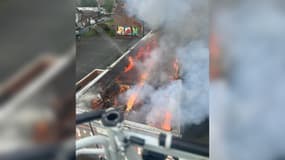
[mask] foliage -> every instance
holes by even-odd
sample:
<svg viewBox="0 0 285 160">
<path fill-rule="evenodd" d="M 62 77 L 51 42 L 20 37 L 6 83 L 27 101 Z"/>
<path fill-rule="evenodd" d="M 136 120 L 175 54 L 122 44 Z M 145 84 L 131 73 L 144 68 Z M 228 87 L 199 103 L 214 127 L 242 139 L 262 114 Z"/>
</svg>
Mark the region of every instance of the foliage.
<svg viewBox="0 0 285 160">
<path fill-rule="evenodd" d="M 107 12 L 111 13 L 113 8 L 114 2 L 114 0 L 105 0 L 104 3 L 103 8 L 105 8 Z"/>
<path fill-rule="evenodd" d="M 91 29 L 88 31 L 83 33 L 82 36 L 83 37 L 91 37 L 99 34 L 98 33 L 95 29 Z"/>
</svg>

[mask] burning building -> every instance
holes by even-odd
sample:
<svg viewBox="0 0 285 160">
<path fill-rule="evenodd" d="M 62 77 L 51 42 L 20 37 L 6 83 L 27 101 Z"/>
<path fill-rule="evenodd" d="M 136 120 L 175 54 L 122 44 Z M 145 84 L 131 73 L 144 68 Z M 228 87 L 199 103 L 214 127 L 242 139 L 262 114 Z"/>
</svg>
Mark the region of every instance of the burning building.
<svg viewBox="0 0 285 160">
<path fill-rule="evenodd" d="M 173 56 L 165 57 L 168 59 L 161 64 L 150 61 L 152 54 L 163 54 L 155 51 L 158 46 L 158 39 L 159 35 L 151 33 L 146 36 L 146 38 L 137 43 L 132 49 L 127 52 L 106 70 L 94 79 L 77 93 L 78 98 L 77 109 L 89 110 L 93 109 L 106 108 L 115 106 L 126 105 L 125 115 L 126 119 L 135 122 L 145 124 L 167 131 L 171 131 L 176 134 L 180 134 L 180 126 L 179 121 L 173 121 L 172 118 L 174 111 L 168 110 L 157 110 L 154 116 L 159 121 L 153 121 L 147 118 L 147 113 L 152 111 L 152 107 L 146 107 L 149 103 L 151 97 L 145 94 L 145 90 L 159 88 L 163 88 L 167 84 L 172 81 L 179 79 L 179 61 Z M 163 78 L 157 78 L 154 74 L 158 73 L 163 72 Z M 160 67 L 165 66 L 167 67 Z"/>
<path fill-rule="evenodd" d="M 181 114 L 180 101 L 186 101 L 181 98 L 181 92 L 183 89 L 182 82 L 185 81 L 181 72 L 183 68 L 175 54 L 168 55 L 164 55 L 163 51 L 158 50 L 159 44 L 158 40 L 160 36 L 158 32 L 155 33 L 150 33 L 105 70 L 98 75 L 93 80 L 89 77 L 94 75 L 90 74 L 81 81 L 82 85 L 78 84 L 77 101 L 77 113 L 86 111 L 119 106 L 126 105 L 125 114 L 125 121 L 124 125 L 131 129 L 146 132 L 156 133 L 163 132 L 170 132 L 175 135 L 189 138 L 198 139 L 203 139 L 201 143 L 208 144 L 208 139 L 202 136 L 208 135 L 208 123 L 207 121 L 199 125 L 189 127 L 185 125 L 184 118 L 180 116 L 188 113 Z M 162 62 L 160 57 L 164 57 Z M 187 132 L 191 129 L 191 133 Z"/>
<path fill-rule="evenodd" d="M 77 112 L 101 108 L 106 108 L 115 106 L 126 105 L 125 114 L 125 125 L 132 129 L 136 129 L 147 130 L 147 132 L 170 132 L 175 135 L 190 137 L 196 131 L 196 138 L 205 136 L 204 144 L 208 145 L 209 130 L 208 117 L 209 107 L 208 102 L 209 86 L 209 61 L 208 38 L 208 20 L 199 17 L 207 17 L 207 3 L 204 1 L 181 1 L 181 3 L 170 1 L 158 3 L 153 1 L 127 1 L 128 11 L 145 22 L 153 31 L 140 40 L 136 45 L 132 47 L 116 61 L 89 83 L 78 91 L 76 95 L 77 101 Z M 177 8 L 178 5 L 177 15 L 173 16 L 168 14 L 168 9 Z M 201 126 L 205 126 L 198 129 L 193 129 L 193 126 Z M 190 18 L 189 21 L 184 21 L 186 16 Z M 155 10 L 155 14 L 150 13 Z"/>
</svg>

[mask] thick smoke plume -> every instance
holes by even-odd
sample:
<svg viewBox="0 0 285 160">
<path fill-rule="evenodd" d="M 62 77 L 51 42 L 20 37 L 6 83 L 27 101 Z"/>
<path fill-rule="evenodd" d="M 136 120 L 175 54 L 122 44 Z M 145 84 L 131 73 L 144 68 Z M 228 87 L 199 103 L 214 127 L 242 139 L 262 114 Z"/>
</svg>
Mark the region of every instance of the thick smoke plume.
<svg viewBox="0 0 285 160">
<path fill-rule="evenodd" d="M 147 80 L 146 84 L 140 90 L 140 95 L 139 99 L 145 99 L 147 100 L 142 108 L 141 113 L 146 114 L 145 110 L 151 110 L 146 119 L 148 123 L 154 123 L 162 121 L 164 111 L 169 111 L 172 115 L 172 122 L 179 121 L 185 124 L 198 124 L 208 117 L 209 112 L 208 103 L 209 76 L 208 75 L 209 60 L 208 41 L 208 0 L 149 0 L 126 0 L 126 9 L 129 14 L 138 18 L 145 22 L 152 30 L 159 32 L 159 47 L 152 51 L 150 58 L 142 64 L 137 66 L 138 70 L 141 66 L 148 66 L 150 68 L 150 76 Z M 177 58 L 180 68 L 180 79 L 164 84 L 162 83 L 169 78 L 166 71 L 172 61 L 173 57 Z M 125 97 L 138 91 L 139 86 L 134 86 L 132 89 L 128 90 Z M 141 73 L 147 69 L 141 67 Z M 160 84 L 164 85 L 157 87 Z"/>
<path fill-rule="evenodd" d="M 211 158 L 215 160 L 273 160 L 284 159 L 285 155 L 285 135 L 284 128 L 285 124 L 284 117 L 285 109 L 284 105 L 285 77 L 284 71 L 285 63 L 284 47 L 285 33 L 285 18 L 284 5 L 283 1 L 240 1 L 240 3 L 231 4 L 231 9 L 228 7 L 219 10 L 216 17 L 216 27 L 224 60 L 226 66 L 225 71 L 224 79 L 211 83 L 210 103 L 211 143 Z"/>
</svg>

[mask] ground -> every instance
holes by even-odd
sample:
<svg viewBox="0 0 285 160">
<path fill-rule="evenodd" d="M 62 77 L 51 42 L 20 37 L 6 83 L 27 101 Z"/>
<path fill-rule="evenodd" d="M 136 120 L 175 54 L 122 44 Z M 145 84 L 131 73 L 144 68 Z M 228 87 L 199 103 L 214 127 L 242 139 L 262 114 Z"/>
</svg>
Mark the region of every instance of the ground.
<svg viewBox="0 0 285 160">
<path fill-rule="evenodd" d="M 140 39 L 138 38 L 133 38 L 135 39 L 127 38 L 113 38 L 109 37 L 108 39 L 101 36 L 94 36 L 90 37 L 83 37 L 79 40 L 77 41 L 76 46 L 77 53 L 76 62 L 76 81 L 80 80 L 82 78 L 91 71 L 96 68 L 100 69 L 104 69 L 108 66 L 112 64 L 116 59 L 120 57 L 123 53 L 125 51 L 133 45 Z"/>
</svg>

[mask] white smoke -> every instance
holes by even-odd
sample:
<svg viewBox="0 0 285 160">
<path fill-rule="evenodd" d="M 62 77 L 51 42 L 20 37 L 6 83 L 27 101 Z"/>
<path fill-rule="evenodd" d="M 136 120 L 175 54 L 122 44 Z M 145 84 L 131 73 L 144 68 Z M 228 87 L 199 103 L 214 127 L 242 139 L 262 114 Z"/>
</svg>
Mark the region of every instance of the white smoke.
<svg viewBox="0 0 285 160">
<path fill-rule="evenodd" d="M 149 26 L 154 30 L 158 29 L 162 29 L 166 32 L 167 36 L 173 34 L 172 38 L 189 41 L 203 37 L 203 38 L 207 39 L 208 31 L 208 25 L 209 21 L 208 16 L 208 0 L 125 0 L 127 4 L 126 8 L 129 14 L 137 17 L 145 22 Z"/>
<path fill-rule="evenodd" d="M 159 47 L 151 53 L 151 56 L 145 63 L 156 65 L 151 71 L 151 77 L 147 82 L 146 89 L 141 89 L 140 93 L 147 101 L 142 108 L 143 113 L 146 108 L 151 110 L 147 116 L 147 121 L 150 123 L 163 120 L 157 114 L 163 114 L 166 110 L 172 112 L 172 121 L 180 121 L 185 124 L 198 124 L 208 117 L 209 110 L 208 105 L 209 75 L 209 65 L 208 36 L 208 0 L 131 0 L 125 0 L 127 10 L 130 15 L 135 16 L 145 22 L 153 30 L 158 30 L 160 34 Z M 180 80 L 176 80 L 166 84 L 160 83 L 170 78 L 166 76 L 165 68 L 169 66 L 173 57 L 177 58 L 180 65 Z M 138 87 L 127 91 L 126 96 L 136 92 Z M 154 87 L 159 83 L 164 85 L 158 88 Z M 141 71 L 145 71 L 144 67 Z M 148 89 L 151 85 L 152 89 Z"/>
<path fill-rule="evenodd" d="M 217 34 L 221 40 L 220 43 L 223 48 L 224 59 L 227 63 L 227 73 L 224 81 L 216 82 L 211 83 L 210 104 L 211 146 L 211 158 L 215 160 L 251 160 L 255 159 L 262 160 L 271 160 L 284 159 L 285 155 L 285 132 L 284 128 L 285 124 L 284 115 L 285 111 L 284 102 L 285 78 L 284 70 L 285 64 L 284 46 L 285 34 L 285 20 L 284 5 L 275 1 L 264 1 L 243 1 L 230 9 L 219 13 L 216 20 L 217 24 Z"/>
<path fill-rule="evenodd" d="M 182 111 L 181 115 L 183 122 L 188 122 L 198 124 L 202 121 L 208 116 L 209 112 L 209 96 L 208 98 L 209 92 L 209 54 L 208 47 L 201 41 L 194 41 L 184 48 L 179 48 L 177 51 L 177 56 L 181 64 L 181 71 L 183 82 L 182 92 L 181 107 Z"/>
</svg>

